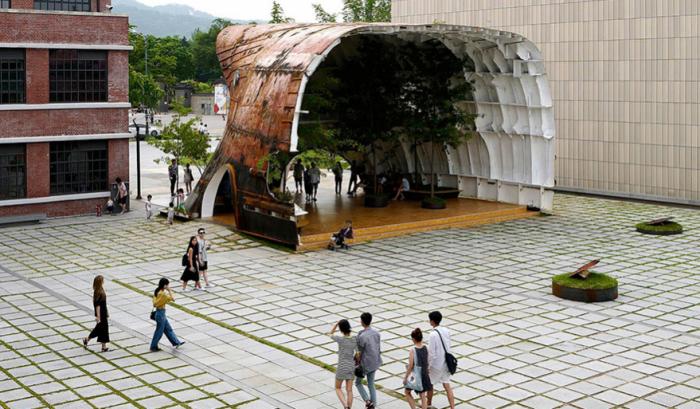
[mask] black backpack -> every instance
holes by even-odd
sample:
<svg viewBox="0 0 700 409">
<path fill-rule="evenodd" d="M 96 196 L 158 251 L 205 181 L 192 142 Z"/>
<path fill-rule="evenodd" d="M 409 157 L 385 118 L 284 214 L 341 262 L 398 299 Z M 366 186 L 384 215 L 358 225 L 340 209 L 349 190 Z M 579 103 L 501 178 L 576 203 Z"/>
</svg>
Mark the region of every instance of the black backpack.
<svg viewBox="0 0 700 409">
<path fill-rule="evenodd" d="M 445 359 L 449 372 L 453 375 L 455 374 L 457 370 L 458 362 L 456 358 L 451 353 L 447 352 L 444 342 L 440 333 L 437 329 L 435 331 L 437 332 L 440 338 L 443 348 L 445 352 Z"/>
</svg>

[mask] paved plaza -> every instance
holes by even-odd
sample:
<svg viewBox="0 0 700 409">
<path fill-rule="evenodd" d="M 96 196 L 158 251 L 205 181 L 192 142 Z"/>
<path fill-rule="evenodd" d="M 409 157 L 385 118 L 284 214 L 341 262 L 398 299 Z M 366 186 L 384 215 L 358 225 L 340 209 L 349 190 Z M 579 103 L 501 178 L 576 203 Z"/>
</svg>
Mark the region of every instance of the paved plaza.
<svg viewBox="0 0 700 409">
<path fill-rule="evenodd" d="M 325 334 L 336 320 L 347 317 L 358 330 L 360 312 L 370 311 L 382 336 L 383 365 L 378 376 L 381 408 L 408 408 L 399 397 L 412 328 L 428 329 L 427 312 L 438 309 L 444 314 L 460 369 L 452 379 L 459 408 L 610 408 L 700 408 L 700 250 L 700 214 L 697 210 L 556 194 L 554 215 L 464 229 L 441 230 L 357 245 L 348 252 L 316 252 L 297 254 L 271 248 L 219 225 L 203 222 L 165 224 L 162 218 L 146 222 L 140 209 L 121 216 L 63 218 L 32 226 L 1 228 L 4 246 L 0 264 L 0 403 L 7 408 L 58 407 L 306 408 L 315 409 L 339 407 L 333 388 L 334 343 Z M 612 303 L 584 304 L 561 300 L 551 295 L 550 278 L 597 258 L 602 260 L 598 270 L 620 279 L 620 297 Z M 210 276 L 215 286 L 208 291 L 181 291 L 178 282 L 185 243 L 199 225 L 205 225 L 213 245 L 210 255 Z M 176 299 L 167 312 L 177 335 L 188 343 L 176 350 L 162 344 L 163 352 L 151 353 L 147 348 L 155 325 L 148 319 L 151 293 L 162 275 L 171 279 Z M 110 315 L 111 351 L 100 354 L 98 343 L 85 350 L 80 341 L 94 325 L 91 282 L 96 274 L 105 275 Z M 683 235 L 663 237 L 637 234 L 635 223 L 671 214 L 687 229 Z M 448 406 L 442 390 L 433 402 L 439 409 Z M 355 408 L 364 407 L 356 393 Z"/>
</svg>

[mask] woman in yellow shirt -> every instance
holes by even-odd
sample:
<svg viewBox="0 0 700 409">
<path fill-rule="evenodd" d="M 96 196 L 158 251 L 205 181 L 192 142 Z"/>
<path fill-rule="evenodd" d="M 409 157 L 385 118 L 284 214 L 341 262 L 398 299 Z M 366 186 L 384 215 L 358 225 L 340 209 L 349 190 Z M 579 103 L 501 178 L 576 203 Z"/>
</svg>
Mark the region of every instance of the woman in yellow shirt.
<svg viewBox="0 0 700 409">
<path fill-rule="evenodd" d="M 174 300 L 173 294 L 169 286 L 169 280 L 166 278 L 161 278 L 159 282 L 158 286 L 154 292 L 153 305 L 156 309 L 155 314 L 156 328 L 150 346 L 150 351 L 155 352 L 160 350 L 158 344 L 164 333 L 173 346 L 177 348 L 185 343 L 178 339 L 167 319 L 165 311 L 166 304 Z"/>
</svg>

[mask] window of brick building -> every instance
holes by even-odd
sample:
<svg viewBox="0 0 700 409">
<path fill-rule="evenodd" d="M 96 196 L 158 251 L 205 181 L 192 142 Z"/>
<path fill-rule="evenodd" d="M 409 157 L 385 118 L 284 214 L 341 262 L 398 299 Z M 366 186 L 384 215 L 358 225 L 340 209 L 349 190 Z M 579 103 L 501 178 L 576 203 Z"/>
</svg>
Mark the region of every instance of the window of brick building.
<svg viewBox="0 0 700 409">
<path fill-rule="evenodd" d="M 7 9 L 11 8 L 11 4 L 10 0 L 0 0 L 0 9 L 4 9 L 3 8 Z"/>
<path fill-rule="evenodd" d="M 73 50 L 49 50 L 50 102 L 105 102 L 108 98 L 107 52 L 103 51 Z"/>
<path fill-rule="evenodd" d="M 25 145 L 21 144 L 0 144 L 0 200 L 16 199 L 26 197 L 26 172 Z"/>
<path fill-rule="evenodd" d="M 83 11 L 87 12 L 91 11 L 90 0 L 34 0 L 34 9 L 41 10 L 75 11 Z"/>
<path fill-rule="evenodd" d="M 64 142 L 50 142 L 50 191 L 52 195 L 73 194 L 108 191 L 108 158 L 106 141 L 68 141 Z"/>
<path fill-rule="evenodd" d="M 24 50 L 12 49 L 0 49 L 0 104 L 25 103 L 25 54 Z"/>
</svg>

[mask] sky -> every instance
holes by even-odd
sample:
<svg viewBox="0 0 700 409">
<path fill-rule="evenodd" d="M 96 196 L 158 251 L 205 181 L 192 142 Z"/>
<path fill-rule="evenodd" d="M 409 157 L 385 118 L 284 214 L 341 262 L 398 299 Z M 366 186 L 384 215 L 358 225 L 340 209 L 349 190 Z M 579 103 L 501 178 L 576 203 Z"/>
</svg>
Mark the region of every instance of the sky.
<svg viewBox="0 0 700 409">
<path fill-rule="evenodd" d="M 246 20 L 269 20 L 273 0 L 158 0 L 137 0 L 143 3 L 151 6 L 175 3 L 187 5 L 195 9 L 203 11 L 218 17 Z M 341 11 L 343 2 L 340 0 L 278 0 L 284 11 L 286 17 L 294 18 L 298 22 L 315 22 L 315 15 L 312 8 L 312 3 L 318 3 L 322 5 L 326 11 L 333 13 L 337 13 Z"/>
</svg>

